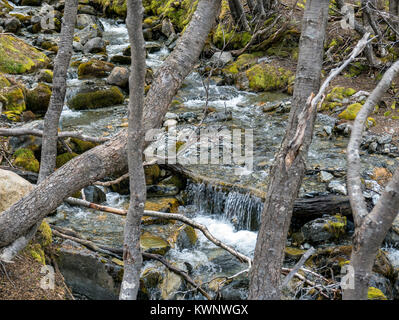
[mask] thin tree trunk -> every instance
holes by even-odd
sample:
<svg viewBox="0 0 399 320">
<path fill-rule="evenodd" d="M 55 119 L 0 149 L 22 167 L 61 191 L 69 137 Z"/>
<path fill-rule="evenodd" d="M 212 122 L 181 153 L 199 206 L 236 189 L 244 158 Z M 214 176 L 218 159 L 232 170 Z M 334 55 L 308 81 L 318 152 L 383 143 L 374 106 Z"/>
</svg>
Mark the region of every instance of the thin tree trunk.
<svg viewBox="0 0 399 320">
<path fill-rule="evenodd" d="M 73 50 L 72 46 L 78 6 L 78 0 L 66 0 L 58 52 L 54 64 L 54 68 L 53 87 L 49 107 L 46 113 L 44 121 L 44 129 L 42 142 L 41 161 L 39 176 L 39 183 L 54 171 L 56 163 L 58 132 L 59 120 L 64 104 L 66 92 L 67 71 L 69 66 Z"/>
<path fill-rule="evenodd" d="M 126 23 L 129 35 L 131 50 L 131 58 L 132 62 L 129 83 L 129 90 L 130 94 L 129 98 L 128 135 L 128 162 L 130 182 L 130 204 L 125 224 L 124 233 L 124 252 L 123 256 L 124 266 L 124 274 L 120 292 L 120 300 L 136 300 L 139 287 L 140 274 L 142 263 L 142 256 L 140 248 L 141 219 L 143 215 L 146 196 L 146 191 L 145 178 L 142 157 L 144 137 L 144 132 L 142 126 L 142 121 L 144 101 L 144 89 L 146 69 L 146 57 L 145 44 L 142 27 L 143 11 L 142 0 L 127 0 L 127 16 Z"/>
<path fill-rule="evenodd" d="M 39 182 L 43 180 L 54 171 L 56 162 L 59 119 L 63 108 L 66 91 L 66 83 L 67 71 L 73 51 L 72 45 L 75 25 L 78 5 L 78 0 L 67 0 L 65 6 L 59 46 L 59 50 L 56 57 L 54 65 L 54 70 L 53 87 L 49 107 L 46 113 L 44 121 L 44 126 L 42 143 L 41 164 L 38 179 Z M 21 250 L 26 246 L 35 235 L 43 219 L 39 219 L 35 224 L 30 226 L 21 237 L 10 246 L 4 250 L 0 252 L 0 260 L 9 261 Z"/>
<path fill-rule="evenodd" d="M 0 215 L 0 256 L 0 261 L 2 251 L 6 250 L 6 247 L 25 235 L 35 224 L 57 208 L 65 199 L 81 189 L 114 173 L 127 171 L 127 131 L 123 130 L 109 141 L 88 151 L 82 155 L 73 159 L 56 171 L 22 199 Z M 197 62 L 208 35 L 213 26 L 220 11 L 221 0 L 200 0 L 196 11 L 191 21 L 175 49 L 157 72 L 154 80 L 145 100 L 144 113 L 144 131 L 159 127 L 166 112 L 186 76 L 190 73 Z"/>
<path fill-rule="evenodd" d="M 247 31 L 251 30 L 248 23 L 243 6 L 242 5 L 240 0 L 228 0 L 230 11 L 232 15 L 234 22 L 239 26 L 241 30 Z"/>
<path fill-rule="evenodd" d="M 280 299 L 280 272 L 283 262 L 285 245 L 294 205 L 305 171 L 305 160 L 312 137 L 316 110 L 308 110 L 307 99 L 313 93 L 318 92 L 323 58 L 325 33 L 328 17 L 329 0 L 307 0 L 304 14 L 302 32 L 299 46 L 300 50 L 294 91 L 293 104 L 289 118 L 286 134 L 280 150 L 276 157 L 271 171 L 270 178 L 255 250 L 254 263 L 250 275 L 249 299 Z M 303 136 L 298 140 L 298 133 Z"/>
<path fill-rule="evenodd" d="M 344 288 L 343 300 L 363 300 L 367 299 L 369 281 L 377 252 L 381 245 L 399 210 L 399 169 L 397 169 L 393 177 L 376 205 L 369 214 L 362 191 L 362 185 L 360 173 L 361 166 L 360 162 L 359 149 L 362 139 L 364 128 L 364 124 L 376 104 L 378 104 L 382 96 L 389 88 L 393 79 L 399 72 L 399 60 L 387 70 L 382 79 L 369 97 L 356 117 L 347 151 L 348 163 L 347 184 L 355 225 L 355 233 L 353 241 L 353 246 L 351 258 L 351 265 L 354 271 L 354 288 Z"/>
</svg>

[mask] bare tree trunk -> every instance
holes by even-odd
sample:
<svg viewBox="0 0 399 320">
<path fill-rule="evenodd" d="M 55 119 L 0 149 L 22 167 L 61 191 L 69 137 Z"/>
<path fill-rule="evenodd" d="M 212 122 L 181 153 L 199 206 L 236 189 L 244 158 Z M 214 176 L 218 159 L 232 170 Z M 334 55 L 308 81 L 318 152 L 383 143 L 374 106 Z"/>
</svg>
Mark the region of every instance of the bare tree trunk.
<svg viewBox="0 0 399 320">
<path fill-rule="evenodd" d="M 53 88 L 49 106 L 45 116 L 41 155 L 41 162 L 39 176 L 39 183 L 54 171 L 56 163 L 58 132 L 59 120 L 64 104 L 66 92 L 67 71 L 69 66 L 73 50 L 72 46 L 78 5 L 78 0 L 66 0 L 58 52 L 54 64 Z"/>
<path fill-rule="evenodd" d="M 43 180 L 54 171 L 55 167 L 57 151 L 58 129 L 59 119 L 63 108 L 66 91 L 66 82 L 67 72 L 72 54 L 72 45 L 75 25 L 78 5 L 78 0 L 67 0 L 65 6 L 62 26 L 59 45 L 59 50 L 56 57 L 54 65 L 54 71 L 53 86 L 50 104 L 45 116 L 42 145 L 41 162 L 40 170 L 38 180 L 39 182 Z M 21 250 L 27 245 L 34 236 L 40 225 L 42 219 L 39 219 L 34 225 L 29 227 L 25 234 L 20 237 L 11 246 L 0 252 L 0 260 L 9 261 Z"/>
<path fill-rule="evenodd" d="M 364 124 L 376 104 L 378 104 L 382 96 L 389 88 L 393 79 L 399 72 L 399 61 L 397 61 L 388 70 L 384 75 L 382 79 L 369 97 L 356 117 L 347 151 L 348 163 L 347 184 L 355 225 L 355 232 L 351 260 L 351 265 L 354 270 L 354 288 L 344 288 L 344 292 L 343 299 L 348 300 L 363 300 L 367 299 L 369 281 L 377 252 L 381 245 L 399 210 L 399 169 L 397 169 L 393 177 L 373 210 L 369 214 L 362 192 L 362 185 L 360 173 L 361 166 L 360 162 L 359 149 L 362 139 L 364 128 Z"/>
<path fill-rule="evenodd" d="M 24 236 L 35 224 L 57 208 L 66 198 L 85 187 L 115 172 L 126 171 L 127 167 L 127 130 L 123 130 L 109 141 L 88 151 L 80 156 L 73 159 L 57 170 L 22 199 L 0 215 L 0 261 L 2 252 L 19 238 Z M 220 10 L 221 0 L 200 0 L 196 11 L 191 21 L 175 49 L 157 72 L 154 80 L 145 100 L 144 113 L 144 130 L 159 127 L 166 112 L 186 76 L 190 73 L 197 62 L 208 35 L 214 24 Z"/>
<path fill-rule="evenodd" d="M 283 262 L 285 245 L 294 205 L 305 171 L 305 161 L 307 152 L 312 139 L 316 110 L 308 110 L 307 100 L 310 95 L 319 90 L 324 48 L 325 33 L 328 17 L 329 0 L 307 0 L 299 47 L 299 57 L 294 91 L 293 104 L 289 118 L 286 134 L 280 150 L 276 156 L 274 164 L 272 168 L 263 211 L 255 250 L 254 263 L 250 275 L 249 299 L 280 299 L 280 272 Z M 298 132 L 303 136 L 298 140 Z"/>
<path fill-rule="evenodd" d="M 247 31 L 251 30 L 246 17 L 245 12 L 240 0 L 228 0 L 230 11 L 232 15 L 234 22 L 239 26 L 241 30 Z"/>
<path fill-rule="evenodd" d="M 144 101 L 144 88 L 146 69 L 146 57 L 145 44 L 142 27 L 143 11 L 142 0 L 127 0 L 127 17 L 126 21 L 131 47 L 131 58 L 132 62 L 129 83 L 129 90 L 130 94 L 129 98 L 128 135 L 128 162 L 130 181 L 130 204 L 125 224 L 124 233 L 124 252 L 123 256 L 124 266 L 124 274 L 120 294 L 120 300 L 136 300 L 139 286 L 140 273 L 142 264 L 142 256 L 140 248 L 141 219 L 143 215 L 146 196 L 146 191 L 145 178 L 142 157 L 144 137 L 144 132 L 142 126 L 142 121 Z"/>
</svg>

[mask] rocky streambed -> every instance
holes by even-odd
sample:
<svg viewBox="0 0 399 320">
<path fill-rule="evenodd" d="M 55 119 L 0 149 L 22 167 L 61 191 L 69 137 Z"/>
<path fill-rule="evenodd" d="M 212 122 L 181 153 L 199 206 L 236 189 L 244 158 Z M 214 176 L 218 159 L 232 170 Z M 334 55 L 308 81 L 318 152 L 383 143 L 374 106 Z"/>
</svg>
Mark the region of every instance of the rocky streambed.
<svg viewBox="0 0 399 320">
<path fill-rule="evenodd" d="M 291 104 L 289 94 L 278 89 L 292 85 L 291 73 L 279 70 L 280 87 L 268 86 L 269 82 L 252 84 L 258 70 L 270 74 L 274 58 L 261 54 L 243 56 L 235 61 L 227 54 L 216 54 L 210 59 L 204 59 L 199 68 L 189 75 L 165 117 L 164 128 L 157 134 L 151 147 L 161 155 L 167 141 L 178 147 L 178 154 L 189 174 L 183 174 L 166 165 L 153 165 L 146 168 L 146 176 L 148 199 L 145 209 L 183 214 L 206 226 L 218 238 L 249 257 L 253 255 L 262 207 L 262 195 L 268 182 L 268 172 L 282 139 Z M 80 9 L 74 45 L 74 53 L 68 75 L 67 101 L 59 125 L 64 130 L 80 130 L 92 136 L 111 136 L 126 126 L 128 65 L 130 61 L 127 30 L 122 20 L 101 17 L 96 7 L 83 5 Z M 248 280 L 245 274 L 229 282 L 224 279 L 246 269 L 245 265 L 208 241 L 200 232 L 180 223 L 145 217 L 143 223 L 142 247 L 146 252 L 160 254 L 199 281 L 213 295 L 228 299 L 246 299 Z M 331 90 L 322 109 L 327 112 L 318 114 L 313 142 L 308 157 L 308 170 L 300 192 L 300 198 L 322 200 L 332 196 L 346 198 L 346 148 L 351 124 L 340 119 L 351 119 L 353 111 L 369 94 L 339 87 Z M 334 211 L 324 212 L 293 223 L 287 243 L 285 266 L 291 267 L 309 247 L 314 246 L 319 250 L 306 266 L 326 277 L 339 279 L 341 267 L 349 261 L 353 225 L 350 214 L 339 206 Z M 70 240 L 59 241 L 59 266 L 68 284 L 80 298 L 107 299 L 117 298 L 124 264 L 118 257 L 100 255 Z M 31 98 L 4 106 L 8 120 L 27 120 L 26 108 L 38 116 L 43 112 L 35 101 L 48 97 L 48 90 L 51 86 L 51 62 L 46 69 L 39 59 L 54 58 L 59 33 L 35 33 L 35 16 L 40 16 L 40 7 L 12 6 L 9 16 L 18 19 L 1 23 L 7 32 L 14 26 L 22 40 L 45 51 L 46 57 L 38 56 L 37 71 L 34 77 L 24 73 L 15 75 L 14 83 L 24 83 L 24 89 L 12 83 L 4 87 L 27 92 Z M 74 230 L 95 243 L 118 248 L 122 247 L 124 217 L 64 204 L 47 220 L 53 225 Z M 398 164 L 398 149 L 392 136 L 366 134 L 362 148 L 362 175 L 364 179 L 364 194 L 371 206 L 378 200 L 384 184 Z M 195 292 L 177 275 L 153 260 L 143 263 L 140 299 L 203 299 L 202 295 Z M 238 157 L 229 163 L 200 163 L 197 156 L 204 142 L 195 138 L 199 123 L 207 136 L 207 144 L 223 148 L 222 142 L 216 135 L 230 134 L 234 130 L 253 130 L 253 161 L 250 165 Z M 370 286 L 379 289 L 388 298 L 399 298 L 398 268 L 399 224 L 398 219 L 388 235 L 386 244 L 379 254 Z M 170 24 L 155 17 L 146 17 L 147 59 L 147 86 L 151 83 L 153 74 L 174 47 L 177 36 Z M 87 200 L 126 210 L 129 201 L 127 180 L 111 187 L 91 187 L 84 189 Z M 11 138 L 9 144 L 14 151 L 24 149 L 31 150 L 34 159 L 40 153 L 40 138 Z M 319 293 L 303 287 L 299 280 L 292 280 L 284 298 L 316 299 Z M 71 140 L 72 152 L 59 147 L 58 166 L 95 145 Z M 32 128 L 42 128 L 42 120 L 33 120 L 21 126 Z M 21 166 L 27 163 L 26 158 L 16 156 L 14 160 Z M 205 73 L 211 66 L 215 70 L 208 82 Z M 32 171 L 36 169 L 34 161 L 27 161 Z M 54 5 L 55 10 L 61 10 L 62 6 Z M 208 113 L 204 119 L 204 106 Z"/>
</svg>

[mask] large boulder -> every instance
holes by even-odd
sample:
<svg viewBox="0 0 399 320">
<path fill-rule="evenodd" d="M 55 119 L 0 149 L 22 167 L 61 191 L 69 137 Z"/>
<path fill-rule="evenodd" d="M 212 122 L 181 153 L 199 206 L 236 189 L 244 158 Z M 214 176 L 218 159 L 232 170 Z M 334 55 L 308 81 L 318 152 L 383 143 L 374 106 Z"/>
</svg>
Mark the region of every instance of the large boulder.
<svg viewBox="0 0 399 320">
<path fill-rule="evenodd" d="M 44 115 L 47 111 L 52 93 L 51 87 L 48 85 L 43 83 L 39 83 L 34 89 L 27 90 L 26 95 L 26 105 L 27 109 L 39 114 Z"/>
<path fill-rule="evenodd" d="M 81 78 L 92 77 L 99 77 L 101 78 L 106 76 L 113 70 L 114 66 L 112 63 L 107 62 L 95 59 L 92 59 L 87 62 L 80 64 L 78 68 L 78 76 L 81 80 Z"/>
<path fill-rule="evenodd" d="M 69 100 L 68 104 L 71 109 L 80 110 L 102 108 L 107 107 L 115 105 L 122 104 L 124 100 L 124 96 L 120 89 L 114 86 L 108 89 L 100 89 L 88 92 L 81 92 L 76 95 Z"/>
<path fill-rule="evenodd" d="M 83 51 L 86 53 L 98 53 L 105 52 L 106 48 L 106 46 L 105 42 L 102 38 L 98 37 L 88 40 L 83 48 Z"/>
<path fill-rule="evenodd" d="M 11 206 L 16 202 L 22 198 L 22 197 L 33 189 L 33 185 L 29 182 L 18 175 L 10 171 L 0 169 L 0 214 Z"/>
<path fill-rule="evenodd" d="M 47 56 L 22 40 L 11 35 L 7 34 L 0 34 L 0 72 L 15 74 L 21 74 L 35 71 L 35 70 L 46 67 L 50 61 Z"/>
<path fill-rule="evenodd" d="M 110 74 L 107 79 L 107 83 L 111 85 L 116 85 L 123 88 L 128 86 L 129 78 L 129 71 L 127 68 L 121 67 L 115 67 Z"/>
</svg>

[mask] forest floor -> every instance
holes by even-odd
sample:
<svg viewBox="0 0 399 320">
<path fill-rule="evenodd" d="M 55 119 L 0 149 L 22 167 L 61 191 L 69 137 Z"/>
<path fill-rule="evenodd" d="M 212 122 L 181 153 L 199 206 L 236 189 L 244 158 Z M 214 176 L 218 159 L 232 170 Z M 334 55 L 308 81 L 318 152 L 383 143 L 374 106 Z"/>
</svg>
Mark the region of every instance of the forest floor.
<svg viewBox="0 0 399 320">
<path fill-rule="evenodd" d="M 44 277 L 48 276 L 47 272 L 41 273 L 43 265 L 38 262 L 27 253 L 22 253 L 16 257 L 13 264 L 0 264 L 0 300 L 66 300 L 68 296 L 62 276 L 56 272 L 54 276 L 54 289 L 49 289 L 45 290 L 41 288 L 41 282 Z"/>
</svg>

